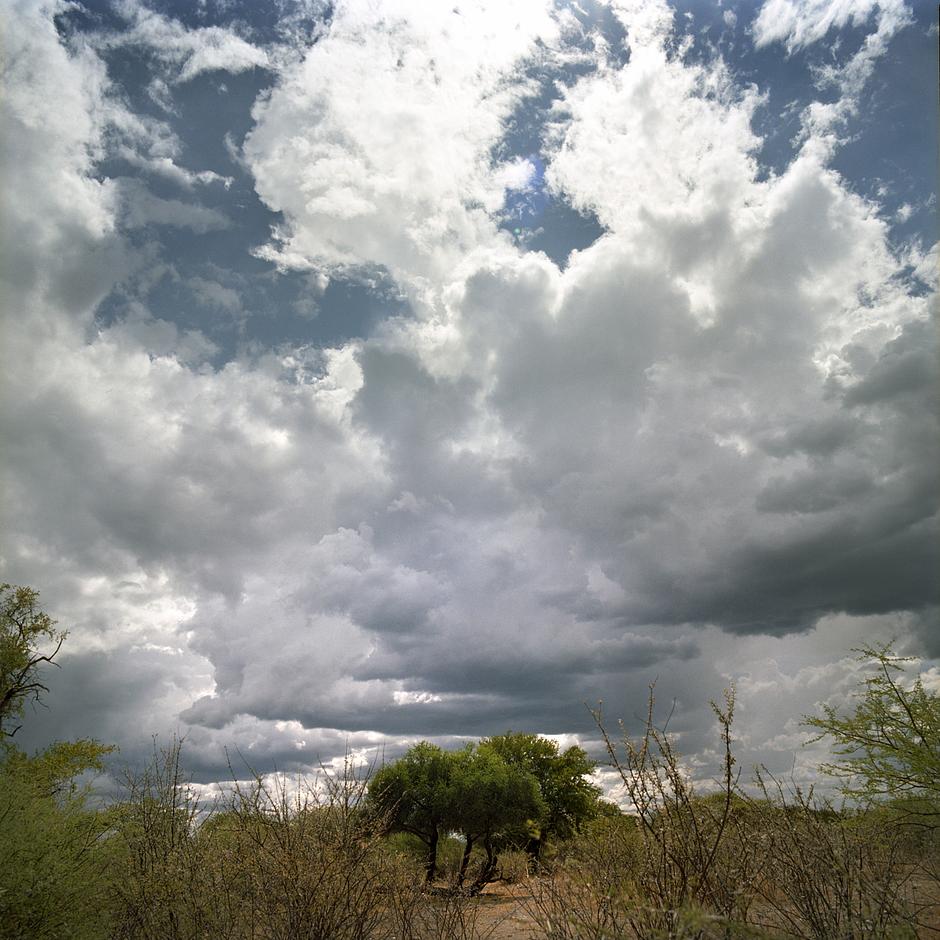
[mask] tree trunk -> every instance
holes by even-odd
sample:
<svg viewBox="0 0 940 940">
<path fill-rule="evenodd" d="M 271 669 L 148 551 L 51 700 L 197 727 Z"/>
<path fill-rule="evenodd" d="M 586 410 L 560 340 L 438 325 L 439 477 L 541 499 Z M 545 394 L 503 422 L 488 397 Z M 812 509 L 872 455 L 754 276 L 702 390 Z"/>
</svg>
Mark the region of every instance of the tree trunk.
<svg viewBox="0 0 940 940">
<path fill-rule="evenodd" d="M 464 882 L 471 856 L 473 844 L 473 839 L 470 835 L 466 835 L 466 840 L 465 847 L 460 867 L 458 878 L 458 886 L 462 886 Z"/>
<path fill-rule="evenodd" d="M 492 845 L 490 838 L 488 836 L 484 838 L 484 847 L 486 851 L 486 860 L 480 873 L 471 887 L 469 892 L 471 896 L 476 896 L 480 894 L 485 886 L 496 879 L 497 871 L 497 857 Z"/>
<path fill-rule="evenodd" d="M 534 869 L 538 870 L 540 866 L 541 853 L 543 846 L 543 839 L 541 835 L 538 837 L 530 837 L 527 842 L 526 847 L 526 851 L 532 861 Z"/>
<path fill-rule="evenodd" d="M 426 882 L 431 883 L 436 876 L 437 860 L 437 852 L 439 837 L 438 829 L 435 827 L 428 842 L 428 857 L 426 869 Z"/>
</svg>

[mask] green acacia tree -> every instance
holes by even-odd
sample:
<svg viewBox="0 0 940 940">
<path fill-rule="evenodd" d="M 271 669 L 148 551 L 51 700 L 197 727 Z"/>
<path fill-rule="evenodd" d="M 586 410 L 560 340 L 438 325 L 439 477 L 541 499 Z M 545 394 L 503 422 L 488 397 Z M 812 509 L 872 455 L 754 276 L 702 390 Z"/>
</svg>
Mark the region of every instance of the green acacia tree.
<svg viewBox="0 0 940 940">
<path fill-rule="evenodd" d="M 522 768 L 505 762 L 492 748 L 469 746 L 454 756 L 454 771 L 448 793 L 449 823 L 465 837 L 465 848 L 457 882 L 463 886 L 474 845 L 479 843 L 485 854 L 483 864 L 470 889 L 470 894 L 478 894 L 484 886 L 495 879 L 498 873 L 498 837 L 508 830 L 525 826 L 528 821 L 544 818 L 546 806 L 535 777 Z"/>
<path fill-rule="evenodd" d="M 371 809 L 390 831 L 407 832 L 416 836 L 427 845 L 426 881 L 433 881 L 437 871 L 437 851 L 441 835 L 449 828 L 451 812 L 449 789 L 455 769 L 455 755 L 424 740 L 410 749 L 402 758 L 379 769 L 369 783 L 368 798 Z"/>
<path fill-rule="evenodd" d="M 530 854 L 538 861 L 545 842 L 551 837 L 568 838 L 580 829 L 582 824 L 597 814 L 600 789 L 587 779 L 597 766 L 581 747 L 573 746 L 562 752 L 555 741 L 532 734 L 509 731 L 503 734 L 484 739 L 481 743 L 481 750 L 492 752 L 507 764 L 531 775 L 537 781 L 544 809 L 541 814 L 533 820 L 536 824 L 536 833 L 526 832 L 525 845 Z"/>
<path fill-rule="evenodd" d="M 505 761 L 492 747 L 470 745 L 458 751 L 446 751 L 425 741 L 413 746 L 402 758 L 376 771 L 369 784 L 368 797 L 370 808 L 390 832 L 406 832 L 416 836 L 427 845 L 426 880 L 431 882 L 437 874 L 437 850 L 441 837 L 449 832 L 459 832 L 465 838 L 465 850 L 458 880 L 463 885 L 474 846 L 480 845 L 486 858 L 470 889 L 470 893 L 477 893 L 498 874 L 497 853 L 509 834 L 546 817 L 547 809 L 537 779 L 523 767 Z"/>
<path fill-rule="evenodd" d="M 859 660 L 875 665 L 875 673 L 867 679 L 853 714 L 844 715 L 831 706 L 823 706 L 823 715 L 804 717 L 804 725 L 818 732 L 811 740 L 832 739 L 838 760 L 821 766 L 823 770 L 842 781 L 841 789 L 847 797 L 864 801 L 889 800 L 907 803 L 910 812 L 936 820 L 940 807 L 940 696 L 926 688 L 919 677 L 912 682 L 903 680 L 904 665 L 912 659 L 896 655 L 890 646 L 858 648 Z"/>
</svg>

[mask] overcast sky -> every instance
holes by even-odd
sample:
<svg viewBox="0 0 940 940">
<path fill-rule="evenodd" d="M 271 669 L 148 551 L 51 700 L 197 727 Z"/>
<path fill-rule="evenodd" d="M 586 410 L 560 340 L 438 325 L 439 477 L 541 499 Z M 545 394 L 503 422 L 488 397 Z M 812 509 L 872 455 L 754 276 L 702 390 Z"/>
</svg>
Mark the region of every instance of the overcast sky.
<svg viewBox="0 0 940 940">
<path fill-rule="evenodd" d="M 741 761 L 808 775 L 820 751 L 804 749 L 799 717 L 826 702 L 845 704 L 861 676 L 851 648 L 892 639 L 939 685 L 937 247 L 937 6 L 896 0 L 678 0 L 458 0 L 93 1 L 14 0 L 5 10 L 2 113 L 3 511 L 2 580 L 31 585 L 70 634 L 44 710 L 28 715 L 24 743 L 93 734 L 136 761 L 156 734 L 186 734 L 190 765 L 203 781 L 226 776 L 225 748 L 238 747 L 259 770 L 308 768 L 344 750 L 499 733 L 509 728 L 595 741 L 585 701 L 631 721 L 655 678 L 683 751 L 706 778 L 716 740 L 707 701 L 736 684 Z"/>
</svg>

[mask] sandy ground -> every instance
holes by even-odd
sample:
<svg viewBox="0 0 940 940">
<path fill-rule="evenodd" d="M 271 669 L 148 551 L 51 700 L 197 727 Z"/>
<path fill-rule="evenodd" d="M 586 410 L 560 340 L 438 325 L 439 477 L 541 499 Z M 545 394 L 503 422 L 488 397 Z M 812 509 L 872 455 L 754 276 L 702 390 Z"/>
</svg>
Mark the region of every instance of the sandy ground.
<svg viewBox="0 0 940 940">
<path fill-rule="evenodd" d="M 527 908 L 527 903 L 532 897 L 531 887 L 525 884 L 506 885 L 502 884 L 494 884 L 486 887 L 479 899 L 477 926 L 481 940 L 530 940 L 539 936 L 532 917 Z"/>
<path fill-rule="evenodd" d="M 512 885 L 497 883 L 487 886 L 480 897 L 473 902 L 475 909 L 475 936 L 482 940 L 536 940 L 544 936 L 538 929 L 532 913 L 533 890 L 537 890 L 537 881 L 532 881 Z M 931 879 L 918 879 L 913 886 L 913 898 L 915 905 L 922 908 L 919 913 L 920 927 L 917 933 L 918 937 L 940 940 L 940 884 Z"/>
</svg>

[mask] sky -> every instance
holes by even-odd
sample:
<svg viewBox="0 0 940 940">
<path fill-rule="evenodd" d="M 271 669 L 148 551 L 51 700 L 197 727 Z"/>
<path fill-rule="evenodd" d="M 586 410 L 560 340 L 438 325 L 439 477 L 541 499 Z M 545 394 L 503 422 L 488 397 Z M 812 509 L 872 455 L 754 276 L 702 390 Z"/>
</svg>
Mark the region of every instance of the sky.
<svg viewBox="0 0 940 940">
<path fill-rule="evenodd" d="M 232 752 L 260 771 L 306 772 L 351 751 L 393 757 L 421 738 L 447 745 L 509 729 L 542 733 L 598 751 L 589 704 L 634 730 L 651 684 L 693 773 L 707 787 L 719 742 L 708 702 L 735 686 L 738 760 L 809 781 L 825 747 L 807 745 L 800 718 L 827 703 L 847 709 L 865 671 L 851 649 L 890 641 L 940 688 L 937 290 L 937 28 L 935 4 L 897 0 L 516 0 L 336 0 L 90 0 L 13 0 L 6 8 L 0 105 L 3 506 L 0 580 L 33 586 L 68 635 L 43 708 L 29 713 L 20 738 L 28 748 L 82 735 L 119 745 L 121 762 L 142 761 L 154 736 L 185 735 L 186 763 L 201 783 L 226 779 Z"/>
</svg>

